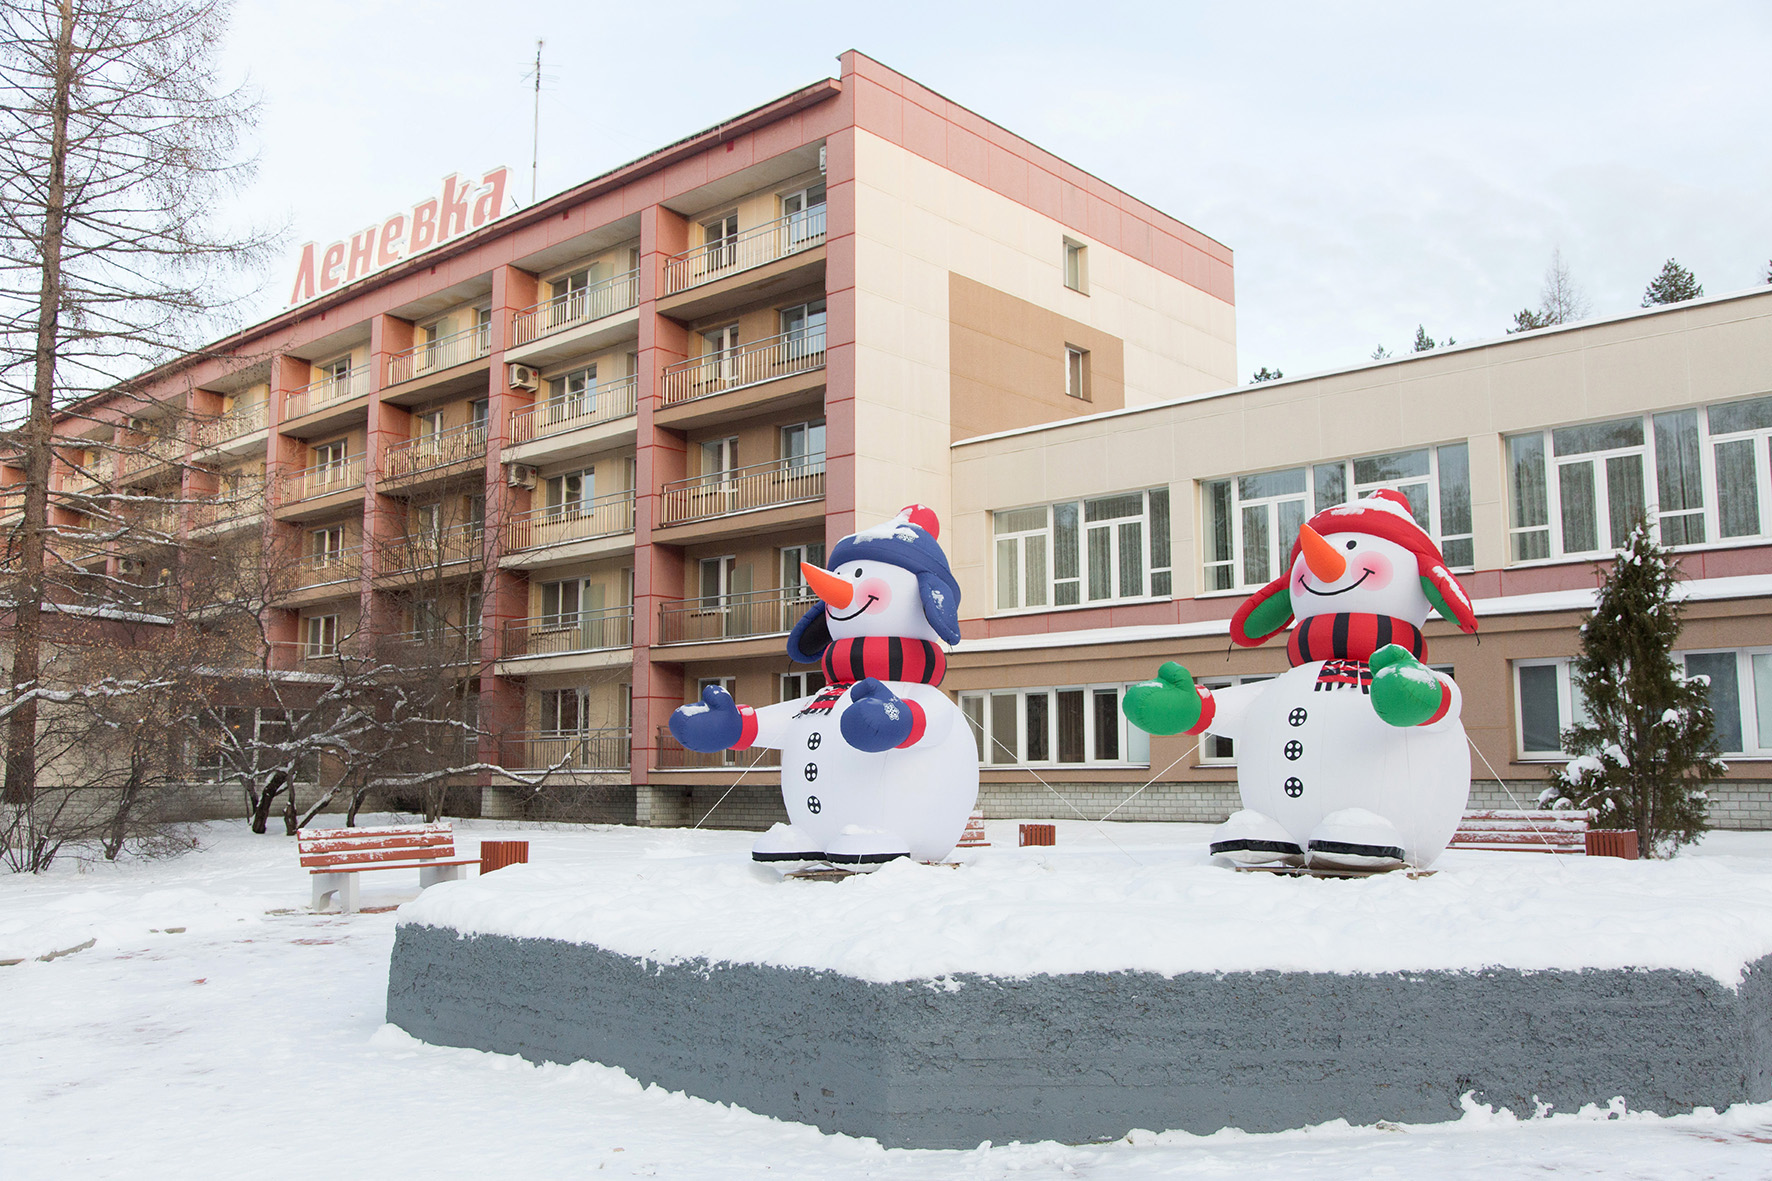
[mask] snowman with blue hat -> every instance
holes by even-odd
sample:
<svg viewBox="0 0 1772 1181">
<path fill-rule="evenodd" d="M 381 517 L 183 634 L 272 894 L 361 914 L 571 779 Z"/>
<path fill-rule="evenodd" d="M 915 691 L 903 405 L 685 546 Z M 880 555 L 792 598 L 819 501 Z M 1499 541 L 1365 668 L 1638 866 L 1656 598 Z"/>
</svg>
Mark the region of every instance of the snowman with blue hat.
<svg viewBox="0 0 1772 1181">
<path fill-rule="evenodd" d="M 938 539 L 939 523 L 933 510 L 913 504 L 888 523 L 847 536 L 833 546 L 826 569 L 803 563 L 800 572 L 818 599 L 788 636 L 787 652 L 795 662 L 821 664 L 828 684 L 815 695 L 757 709 L 739 705 L 718 685 L 705 688 L 700 702 L 674 710 L 669 727 L 685 748 L 705 752 L 764 748 L 781 750 L 783 800 L 791 822 L 774 826 L 753 845 L 752 859 L 786 869 L 816 862 L 868 869 L 902 856 L 937 862 L 952 852 L 976 803 L 979 775 L 976 743 L 959 708 L 938 688 L 947 667 L 943 645 L 959 642 L 959 590 Z"/>
</svg>

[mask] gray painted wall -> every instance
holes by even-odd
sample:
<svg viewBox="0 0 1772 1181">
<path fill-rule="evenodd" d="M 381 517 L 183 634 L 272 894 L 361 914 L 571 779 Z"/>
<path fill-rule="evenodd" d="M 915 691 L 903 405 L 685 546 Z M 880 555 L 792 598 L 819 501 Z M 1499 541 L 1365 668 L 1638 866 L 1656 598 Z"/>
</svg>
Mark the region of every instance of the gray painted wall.
<svg viewBox="0 0 1772 1181">
<path fill-rule="evenodd" d="M 1755 964 L 1738 992 L 1698 973 L 1676 971 L 1428 972 L 1367 976 L 1270 972 L 1165 976 L 1126 972 L 1007 979 L 963 977 L 957 990 L 929 981 L 878 985 L 828 972 L 727 964 L 661 965 L 581 944 L 400 926 L 390 969 L 387 1019 L 422 1040 L 564 1062 L 583 1058 L 621 1067 L 641 1081 L 833 1131 L 875 1137 L 888 1146 L 971 1147 L 983 1140 L 1108 1141 L 1135 1129 L 1275 1131 L 1344 1117 L 1354 1123 L 1455 1120 L 1461 1093 L 1529 1115 L 1539 1099 L 1565 1112 L 1622 1095 L 1633 1109 L 1671 1113 L 1772 1098 L 1772 956 Z"/>
</svg>

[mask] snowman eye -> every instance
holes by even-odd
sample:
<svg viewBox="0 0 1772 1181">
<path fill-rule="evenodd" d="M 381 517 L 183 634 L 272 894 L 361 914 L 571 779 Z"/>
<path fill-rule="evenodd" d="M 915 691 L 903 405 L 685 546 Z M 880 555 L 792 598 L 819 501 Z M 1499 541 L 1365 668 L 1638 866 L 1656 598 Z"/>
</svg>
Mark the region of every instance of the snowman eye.
<svg viewBox="0 0 1772 1181">
<path fill-rule="evenodd" d="M 857 568 L 854 573 L 854 577 L 858 578 L 862 577 L 864 571 L 860 568 Z"/>
<path fill-rule="evenodd" d="M 1346 542 L 1346 549 L 1351 551 L 1355 549 L 1357 544 L 1356 540 L 1351 539 Z"/>
</svg>

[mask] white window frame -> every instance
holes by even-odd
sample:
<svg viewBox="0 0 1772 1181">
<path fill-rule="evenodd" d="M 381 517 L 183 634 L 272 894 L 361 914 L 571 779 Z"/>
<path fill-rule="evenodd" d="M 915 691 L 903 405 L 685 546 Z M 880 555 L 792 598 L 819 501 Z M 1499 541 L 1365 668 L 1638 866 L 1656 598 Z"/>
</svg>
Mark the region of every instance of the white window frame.
<svg viewBox="0 0 1772 1181">
<path fill-rule="evenodd" d="M 823 471 L 826 452 L 826 420 L 819 419 L 782 426 L 778 437 L 784 469 L 800 473 L 814 473 Z"/>
<path fill-rule="evenodd" d="M 595 411 L 598 365 L 593 362 L 567 371 L 549 380 L 549 395 L 546 404 L 549 423 L 558 422 Z"/>
<path fill-rule="evenodd" d="M 1198 765 L 1213 767 L 1235 767 L 1237 763 L 1233 740 L 1209 729 L 1200 736 Z M 1196 683 L 1202 687 L 1217 690 L 1239 685 L 1270 681 L 1280 674 L 1269 673 L 1200 678 Z"/>
<path fill-rule="evenodd" d="M 327 567 L 342 564 L 343 554 L 344 527 L 342 523 L 309 530 L 309 562 L 316 567 Z"/>
<path fill-rule="evenodd" d="M 794 250 L 824 235 L 826 231 L 826 213 L 827 195 L 825 182 L 821 181 L 781 195 L 780 200 L 781 214 L 787 225 L 787 249 Z"/>
<path fill-rule="evenodd" d="M 822 542 L 810 542 L 781 547 L 779 551 L 780 588 L 794 592 L 790 601 L 810 604 L 816 597 L 800 569 L 802 561 L 822 569 L 824 564 L 825 547 Z"/>
<path fill-rule="evenodd" d="M 1736 749 L 1719 748 L 1719 753 L 1727 759 L 1772 759 L 1772 708 L 1768 709 L 1768 724 L 1763 728 L 1759 723 L 1759 684 L 1755 676 L 1754 665 L 1756 658 L 1762 660 L 1767 670 L 1767 694 L 1772 697 L 1772 647 L 1734 648 L 1697 648 L 1676 650 L 1673 655 L 1687 675 L 1694 675 L 1686 665 L 1690 657 L 1704 655 L 1733 655 L 1735 659 L 1736 690 L 1739 715 L 1737 720 L 1743 741 L 1741 747 Z"/>
<path fill-rule="evenodd" d="M 582 687 L 564 687 L 553 689 L 544 689 L 539 692 L 540 724 L 537 728 L 545 737 L 579 737 L 589 733 L 589 694 L 587 689 Z M 561 704 L 571 700 L 576 717 L 575 725 L 570 729 L 561 726 Z"/>
<path fill-rule="evenodd" d="M 825 687 L 826 681 L 822 672 L 816 669 L 779 674 L 777 689 L 777 702 L 787 702 L 810 696 Z"/>
<path fill-rule="evenodd" d="M 1090 388 L 1090 351 L 1077 346 L 1066 344 L 1065 349 L 1065 376 L 1064 391 L 1065 395 L 1085 402 L 1092 401 L 1092 392 Z"/>
<path fill-rule="evenodd" d="M 1064 287 L 1082 294 L 1088 294 L 1087 245 L 1068 236 L 1063 238 L 1062 257 L 1062 274 Z"/>
<path fill-rule="evenodd" d="M 547 520 L 560 520 L 584 511 L 595 498 L 595 465 L 543 477 L 544 504 L 543 515 Z M 577 496 L 571 495 L 574 480 L 577 482 Z"/>
<path fill-rule="evenodd" d="M 785 359 L 802 360 L 824 352 L 828 321 L 827 302 L 823 297 L 800 304 L 781 308 L 778 313 L 780 334 L 783 338 Z"/>
<path fill-rule="evenodd" d="M 1572 680 L 1573 658 L 1568 657 L 1514 659 L 1510 664 L 1509 673 L 1513 702 L 1515 748 L 1519 762 L 1564 762 L 1574 757 L 1560 749 L 1553 751 L 1527 750 L 1524 744 L 1524 721 L 1523 698 L 1519 670 L 1528 667 L 1554 667 L 1556 672 L 1559 748 L 1562 734 L 1578 721 L 1587 721 L 1586 709 Z"/>
<path fill-rule="evenodd" d="M 1149 767 L 1149 735 L 1128 723 L 1121 708 L 1127 684 L 1118 682 L 970 691 L 959 693 L 959 704 L 983 753 L 979 764 L 983 770 L 1031 767 L 1066 769 Z M 1077 692 L 1083 693 L 1083 759 L 1079 761 L 1058 761 L 1058 693 Z M 992 739 L 995 703 L 1009 699 L 1014 701 L 1016 744 L 1013 760 L 999 760 L 992 756 L 1001 753 Z M 1115 742 L 1118 758 L 1097 758 L 1096 707 L 1097 693 L 1114 692 L 1112 715 L 1116 720 Z M 1038 696 L 1046 697 L 1046 758 L 1034 760 L 1026 758 L 1029 749 L 1028 698 Z"/>
<path fill-rule="evenodd" d="M 303 616 L 303 659 L 317 659 L 336 655 L 338 648 L 339 616 L 335 614 Z"/>
<path fill-rule="evenodd" d="M 992 543 L 993 615 L 1091 608 L 1137 602 L 1167 601 L 1174 596 L 1172 519 L 1160 546 L 1154 523 L 1159 515 L 1152 498 L 1160 495 L 1172 512 L 1173 496 L 1168 486 L 1157 486 L 1052 503 L 994 510 L 991 515 Z M 1136 593 L 1126 594 L 1119 585 L 1121 525 L 1140 524 L 1143 585 Z M 1108 567 L 1115 584 L 1111 595 L 1092 599 L 1089 560 L 1090 531 L 1105 530 L 1108 534 Z M 1058 519 L 1062 511 L 1075 517 L 1076 575 L 1058 578 Z M 1090 522 L 1089 505 L 1131 496 L 1142 496 L 1142 508 L 1137 514 Z M 1013 547 L 1017 586 L 1013 605 L 1005 605 L 1002 596 L 1001 564 L 1005 546 Z M 1044 512 L 1044 525 L 998 530 L 1014 514 Z M 1044 556 L 1029 557 L 1031 539 L 1043 537 Z M 1040 597 L 1031 595 L 1032 575 L 1043 570 Z M 1077 602 L 1060 603 L 1061 590 L 1073 584 Z M 1159 562 L 1166 547 L 1169 560 Z"/>
</svg>

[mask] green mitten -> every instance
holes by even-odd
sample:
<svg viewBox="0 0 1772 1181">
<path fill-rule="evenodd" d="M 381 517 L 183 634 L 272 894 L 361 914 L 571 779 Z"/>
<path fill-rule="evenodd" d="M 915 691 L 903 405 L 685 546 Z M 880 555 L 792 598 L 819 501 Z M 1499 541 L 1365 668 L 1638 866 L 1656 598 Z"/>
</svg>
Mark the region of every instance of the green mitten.
<svg viewBox="0 0 1772 1181">
<path fill-rule="evenodd" d="M 1401 645 L 1391 644 L 1376 651 L 1368 662 L 1373 674 L 1370 697 L 1374 710 L 1383 721 L 1397 727 L 1415 727 L 1431 719 L 1441 708 L 1444 690 L 1437 676 Z"/>
<path fill-rule="evenodd" d="M 1128 687 L 1124 696 L 1122 707 L 1125 716 L 1140 729 L 1155 735 L 1170 735 L 1187 731 L 1198 723 L 1202 709 L 1201 697 L 1189 672 L 1177 662 L 1166 662 L 1159 669 L 1157 679 L 1138 683 Z"/>
</svg>

